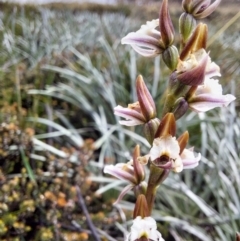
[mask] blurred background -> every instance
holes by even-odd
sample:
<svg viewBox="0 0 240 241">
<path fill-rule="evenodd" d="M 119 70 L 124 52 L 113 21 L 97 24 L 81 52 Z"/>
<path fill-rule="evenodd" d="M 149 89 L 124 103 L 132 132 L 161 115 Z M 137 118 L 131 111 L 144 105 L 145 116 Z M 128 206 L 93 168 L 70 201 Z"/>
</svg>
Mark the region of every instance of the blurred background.
<svg viewBox="0 0 240 241">
<path fill-rule="evenodd" d="M 126 183 L 103 174 L 104 165 L 130 161 L 135 144 L 141 144 L 141 154 L 146 154 L 149 150 L 149 145 L 143 137 L 141 127 L 127 128 L 118 124 L 119 118 L 113 115 L 113 108 L 118 105 L 126 106 L 136 100 L 135 81 L 138 74 L 142 74 L 157 105 L 158 113 L 161 113 L 162 103 L 161 98 L 167 85 L 169 71 L 162 62 L 161 58 L 147 59 L 140 56 L 129 47 L 121 45 L 121 38 L 131 31 L 135 31 L 148 20 L 157 19 L 161 1 L 131 1 L 123 0 L 81 1 L 0 1 L 0 200 L 0 241 L 68 241 L 97 240 L 93 234 L 97 234 L 101 240 L 121 241 L 131 225 L 131 215 L 134 205 L 134 195 L 129 194 L 116 206 L 111 206 Z M 223 0 L 218 9 L 204 21 L 209 26 L 208 47 L 212 60 L 220 66 L 222 76 L 220 80 L 225 93 L 233 93 L 238 99 L 228 108 L 219 109 L 200 115 L 189 111 L 177 124 L 179 133 L 188 130 L 190 134 L 189 146 L 195 146 L 195 150 L 201 152 L 203 157 L 199 166 L 193 170 L 186 170 L 179 175 L 171 174 L 159 189 L 153 216 L 158 221 L 158 228 L 166 241 L 192 240 L 213 241 L 235 240 L 236 231 L 240 231 L 240 117 L 239 113 L 240 105 L 239 97 L 240 79 L 240 4 L 238 0 L 227 1 Z M 169 1 L 171 17 L 178 34 L 178 19 L 182 11 L 180 0 Z M 179 46 L 179 36 L 176 35 L 175 44 Z"/>
</svg>

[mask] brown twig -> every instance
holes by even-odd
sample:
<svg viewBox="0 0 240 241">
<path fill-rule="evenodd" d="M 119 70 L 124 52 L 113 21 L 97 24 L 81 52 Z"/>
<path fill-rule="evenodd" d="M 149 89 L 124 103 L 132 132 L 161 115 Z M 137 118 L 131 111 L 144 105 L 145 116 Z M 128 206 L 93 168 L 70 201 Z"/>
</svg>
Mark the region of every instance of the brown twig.
<svg viewBox="0 0 240 241">
<path fill-rule="evenodd" d="M 80 187 L 76 186 L 77 196 L 77 200 L 80 207 L 81 207 L 86 218 L 87 223 L 92 233 L 92 234 L 96 241 L 101 241 L 101 238 L 100 240 L 98 233 L 97 235 L 97 230 L 94 225 L 90 217 L 89 213 L 85 204 L 85 202 L 81 193 Z"/>
</svg>

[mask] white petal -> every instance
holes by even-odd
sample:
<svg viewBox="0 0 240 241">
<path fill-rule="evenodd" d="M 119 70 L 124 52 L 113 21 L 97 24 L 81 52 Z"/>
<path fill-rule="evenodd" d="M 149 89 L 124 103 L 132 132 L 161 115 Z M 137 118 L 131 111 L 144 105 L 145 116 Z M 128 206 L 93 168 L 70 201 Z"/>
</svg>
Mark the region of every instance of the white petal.
<svg viewBox="0 0 240 241">
<path fill-rule="evenodd" d="M 120 202 L 125 195 L 131 190 L 134 188 L 134 185 L 130 184 L 128 185 L 122 189 L 122 190 L 117 199 L 114 203 L 114 205 Z"/>
<path fill-rule="evenodd" d="M 137 120 L 129 120 L 123 121 L 125 120 L 122 120 L 118 122 L 122 125 L 129 126 L 134 126 L 143 124 L 144 122 Z"/>
<path fill-rule="evenodd" d="M 171 159 L 175 159 L 179 157 L 180 148 L 178 142 L 175 137 L 169 135 L 167 136 L 154 139 L 152 149 L 151 147 L 150 153 L 150 157 L 152 161 L 153 161 L 163 155 L 168 155 Z"/>
<path fill-rule="evenodd" d="M 197 91 L 196 89 L 195 95 L 206 94 L 222 95 L 222 86 L 223 85 L 219 84 L 219 81 L 214 79 L 205 78 L 204 83 L 203 85 L 198 86 Z"/>
<path fill-rule="evenodd" d="M 154 19 L 156 20 L 148 21 L 147 21 L 145 25 L 142 25 L 140 29 L 136 32 L 138 33 L 142 33 L 150 36 L 154 36 L 158 38 L 159 40 L 161 36 L 160 37 L 160 32 L 155 29 L 155 28 L 159 26 L 159 19 Z"/>
<path fill-rule="evenodd" d="M 148 49 L 142 48 L 136 45 L 131 45 L 134 50 L 141 55 L 145 57 L 155 57 L 160 54 L 161 54 L 162 50 L 161 52 L 158 48 Z"/>
<path fill-rule="evenodd" d="M 126 121 L 119 121 L 120 124 L 128 126 L 132 126 L 139 125 L 144 123 L 144 117 L 141 113 L 136 110 L 128 108 L 125 108 L 119 105 L 114 108 L 114 113 L 117 117 L 118 116 L 122 117 L 126 119 Z"/>
<path fill-rule="evenodd" d="M 183 168 L 186 169 L 191 169 L 196 167 L 196 165 L 197 167 L 201 158 L 201 154 L 199 153 L 195 156 L 192 148 L 190 149 L 184 149 L 181 155 L 182 160 L 183 164 Z"/>
<path fill-rule="evenodd" d="M 141 217 L 137 217 L 133 222 L 133 224 L 131 228 L 131 232 L 129 236 L 127 237 L 128 239 L 126 240 L 134 241 L 144 236 L 149 239 L 155 241 L 164 241 L 162 238 L 161 233 L 157 231 L 157 227 L 156 222 L 153 218 L 149 217 L 146 217 L 142 219 Z"/>
<path fill-rule="evenodd" d="M 174 160 L 172 160 L 172 167 L 173 171 L 178 173 L 182 171 L 183 169 L 183 165 L 182 160 L 180 157 Z"/>
<path fill-rule="evenodd" d="M 127 168 L 120 167 L 116 165 L 117 166 L 111 165 L 106 165 L 104 169 L 104 173 L 110 174 L 111 175 L 121 180 L 129 181 L 130 182 L 134 184 L 137 183 L 136 177 L 134 175 L 133 167 L 131 170 L 131 167 L 125 167 Z M 127 165 L 126 163 L 125 165 Z"/>
<path fill-rule="evenodd" d="M 205 77 L 207 78 L 211 78 L 215 76 L 221 76 L 220 72 L 220 68 L 216 63 L 212 62 L 208 65 L 207 66 L 206 73 Z"/>
<path fill-rule="evenodd" d="M 162 53 L 164 49 L 161 42 L 161 34 L 158 30 L 154 29 L 159 25 L 159 20 L 157 19 L 155 20 L 149 21 L 144 25 L 141 26 L 141 27 L 138 31 L 127 34 L 121 41 L 122 44 L 127 44 L 131 45 L 134 50 L 140 54 L 146 57 L 154 57 Z"/>
</svg>

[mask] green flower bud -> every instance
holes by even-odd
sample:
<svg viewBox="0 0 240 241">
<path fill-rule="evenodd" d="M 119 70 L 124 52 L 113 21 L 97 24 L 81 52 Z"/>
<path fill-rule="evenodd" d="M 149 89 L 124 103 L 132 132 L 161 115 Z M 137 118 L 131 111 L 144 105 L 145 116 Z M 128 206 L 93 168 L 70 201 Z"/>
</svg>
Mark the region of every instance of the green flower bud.
<svg viewBox="0 0 240 241">
<path fill-rule="evenodd" d="M 169 47 L 162 53 L 162 57 L 164 62 L 171 71 L 172 69 L 172 71 L 176 69 L 178 63 L 179 55 L 177 48 L 173 45 Z"/>
<path fill-rule="evenodd" d="M 146 123 L 144 125 L 144 134 L 149 143 L 152 145 L 154 138 L 155 138 L 155 134 L 158 129 L 160 122 L 161 121 L 157 118 L 153 118 L 155 119 L 152 119 Z"/>
<path fill-rule="evenodd" d="M 196 21 L 194 17 L 190 14 L 186 13 L 182 13 L 181 17 L 180 15 L 179 23 L 180 35 L 181 33 L 183 43 L 185 44 L 188 39 L 195 28 L 196 26 Z"/>
<path fill-rule="evenodd" d="M 207 34 L 208 32 L 207 25 L 202 23 L 199 23 L 195 29 L 191 36 L 188 40 L 181 53 L 180 54 L 180 59 L 183 60 L 184 60 L 189 57 L 190 54 L 197 51 L 201 49 L 206 49 L 207 41 Z"/>
</svg>

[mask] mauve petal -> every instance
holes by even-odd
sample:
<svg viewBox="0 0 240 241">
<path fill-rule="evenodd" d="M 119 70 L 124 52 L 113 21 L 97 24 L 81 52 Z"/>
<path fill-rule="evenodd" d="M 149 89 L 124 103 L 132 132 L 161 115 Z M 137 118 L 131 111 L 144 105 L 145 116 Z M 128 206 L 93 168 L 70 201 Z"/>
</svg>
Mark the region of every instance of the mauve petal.
<svg viewBox="0 0 240 241">
<path fill-rule="evenodd" d="M 198 65 L 193 68 L 182 73 L 178 74 L 177 79 L 181 82 L 186 85 L 195 86 L 201 85 L 204 81 L 205 77 L 205 73 L 208 61 L 208 56 L 206 53 L 205 56 L 199 61 Z"/>
<path fill-rule="evenodd" d="M 199 12 L 203 12 L 208 6 L 209 8 L 209 6 L 211 2 L 211 0 L 195 0 L 192 5 L 193 10 L 192 13 L 195 17 L 195 13 L 196 15 Z"/>
<path fill-rule="evenodd" d="M 231 94 L 214 96 L 213 94 L 201 94 L 192 98 L 190 104 L 189 102 L 189 107 L 193 110 L 197 112 L 205 112 L 214 108 L 219 107 L 225 107 L 229 105 L 230 103 L 236 99 L 236 97 L 232 95 Z"/>
<path fill-rule="evenodd" d="M 159 40 L 154 38 L 153 37 L 138 33 L 129 33 L 128 35 L 123 38 L 122 38 L 121 42 L 122 44 L 126 44 L 142 46 L 142 47 L 155 49 L 160 47 L 159 44 Z"/>
<path fill-rule="evenodd" d="M 192 148 L 190 149 L 184 149 L 183 153 L 181 155 L 182 160 L 183 164 L 183 168 L 186 169 L 191 169 L 196 167 L 196 165 L 197 167 L 201 158 L 201 154 L 199 153 L 195 156 Z"/>
<path fill-rule="evenodd" d="M 123 121 L 125 120 L 121 120 L 118 122 L 122 125 L 127 126 L 134 126 L 144 124 L 144 122 L 140 121 L 133 120 L 129 120 Z"/>
<path fill-rule="evenodd" d="M 216 63 L 212 62 L 211 62 L 209 66 L 208 64 L 205 74 L 205 78 L 211 78 L 217 76 L 221 77 L 219 76 L 221 76 L 220 69 L 220 68 Z"/>
<path fill-rule="evenodd" d="M 122 199 L 128 192 L 129 191 L 133 189 L 134 185 L 130 184 L 128 185 L 122 189 L 122 190 L 117 199 L 114 203 L 114 205 L 121 201 Z"/>
<path fill-rule="evenodd" d="M 221 0 L 216 0 L 216 1 L 206 8 L 205 10 L 198 14 L 195 14 L 194 17 L 198 19 L 204 18 L 208 16 L 214 11 L 215 11 L 215 10 L 218 6 L 220 4 Z"/>
<path fill-rule="evenodd" d="M 137 183 L 136 177 L 130 173 L 125 171 L 124 170 L 113 165 L 107 165 L 104 169 L 104 173 L 110 174 L 111 175 L 121 180 L 128 181 L 135 184 L 136 183 Z"/>
<path fill-rule="evenodd" d="M 155 165 L 160 168 L 165 169 L 170 169 L 168 170 L 172 169 L 172 163 L 173 162 L 169 161 L 165 164 L 157 164 L 155 159 L 155 162 L 151 162 L 154 164 L 152 165 Z"/>
<path fill-rule="evenodd" d="M 134 121 L 144 123 L 145 121 L 145 119 L 143 115 L 137 111 L 133 109 L 128 108 L 124 108 L 124 107 L 118 105 L 118 106 L 114 108 L 114 114 L 121 117 L 125 118 L 125 119 Z"/>
<path fill-rule="evenodd" d="M 162 53 L 158 50 L 160 49 L 145 49 L 140 47 L 136 45 L 131 45 L 131 46 L 136 52 L 145 57 L 155 57 L 159 55 L 160 54 Z"/>
</svg>

